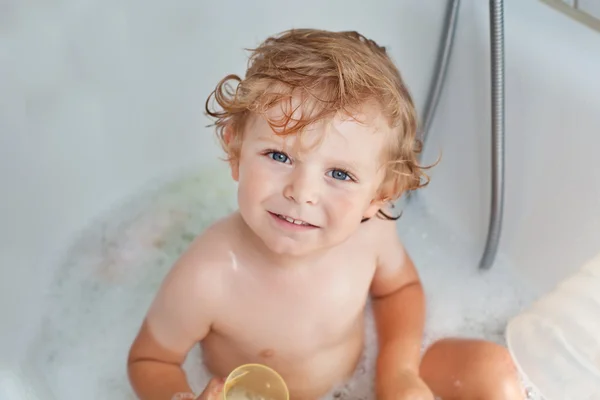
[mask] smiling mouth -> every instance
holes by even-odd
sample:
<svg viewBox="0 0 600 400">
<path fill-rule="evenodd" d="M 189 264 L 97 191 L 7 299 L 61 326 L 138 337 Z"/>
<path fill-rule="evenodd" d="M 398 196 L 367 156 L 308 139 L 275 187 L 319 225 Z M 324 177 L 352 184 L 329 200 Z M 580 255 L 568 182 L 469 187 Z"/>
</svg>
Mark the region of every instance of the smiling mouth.
<svg viewBox="0 0 600 400">
<path fill-rule="evenodd" d="M 316 226 L 306 222 L 299 219 L 295 219 L 284 215 L 275 213 L 271 213 L 271 214 L 280 219 L 286 221 L 295 225 L 310 227 L 316 227 Z"/>
</svg>

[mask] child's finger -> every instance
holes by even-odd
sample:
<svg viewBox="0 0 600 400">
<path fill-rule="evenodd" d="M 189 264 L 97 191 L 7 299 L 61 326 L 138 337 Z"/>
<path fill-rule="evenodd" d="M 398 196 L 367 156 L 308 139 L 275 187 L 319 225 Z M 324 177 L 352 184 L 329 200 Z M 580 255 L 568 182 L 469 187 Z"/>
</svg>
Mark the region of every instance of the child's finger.
<svg viewBox="0 0 600 400">
<path fill-rule="evenodd" d="M 212 378 L 207 385 L 203 392 L 198 396 L 197 400 L 221 400 L 221 393 L 223 389 L 224 383 L 224 379 Z"/>
</svg>

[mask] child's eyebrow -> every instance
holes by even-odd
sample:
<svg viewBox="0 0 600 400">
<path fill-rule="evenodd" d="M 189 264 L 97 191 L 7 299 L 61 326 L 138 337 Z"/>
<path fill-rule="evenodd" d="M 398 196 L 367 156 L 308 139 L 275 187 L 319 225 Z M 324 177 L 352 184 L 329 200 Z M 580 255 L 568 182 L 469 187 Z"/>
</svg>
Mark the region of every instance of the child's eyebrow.
<svg viewBox="0 0 600 400">
<path fill-rule="evenodd" d="M 293 152 L 298 161 L 302 161 L 304 152 L 295 148 L 295 146 L 286 146 L 285 138 L 274 134 L 269 135 L 261 134 L 256 139 L 257 143 L 264 145 L 268 145 L 282 149 L 282 151 L 289 151 Z M 328 165 L 339 168 L 347 169 L 351 171 L 364 171 L 369 168 L 369 166 L 359 161 L 340 158 L 339 155 L 324 155 L 324 160 Z"/>
<path fill-rule="evenodd" d="M 363 171 L 368 168 L 364 165 L 358 162 L 349 160 L 345 160 L 333 158 L 332 158 L 328 160 L 328 162 L 335 167 L 347 169 L 351 171 Z"/>
</svg>

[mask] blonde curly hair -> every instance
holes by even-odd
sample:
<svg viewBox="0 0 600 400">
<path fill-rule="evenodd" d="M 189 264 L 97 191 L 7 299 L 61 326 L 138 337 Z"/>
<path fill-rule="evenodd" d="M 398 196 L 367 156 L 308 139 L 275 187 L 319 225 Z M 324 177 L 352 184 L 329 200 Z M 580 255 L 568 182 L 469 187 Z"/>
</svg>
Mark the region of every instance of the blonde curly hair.
<svg viewBox="0 0 600 400">
<path fill-rule="evenodd" d="M 236 75 L 228 75 L 221 80 L 206 101 L 206 113 L 215 119 L 214 125 L 219 140 L 230 161 L 239 157 L 244 128 L 250 116 L 254 113 L 265 115 L 267 110 L 280 103 L 287 102 L 291 105 L 292 97 L 301 98 L 301 107 L 287 107 L 288 111 L 280 121 L 267 120 L 275 133 L 281 135 L 300 133 L 305 127 L 320 120 L 330 118 L 340 112 L 352 117 L 360 107 L 370 104 L 375 104 L 395 134 L 386 151 L 386 172 L 380 195 L 387 200 L 395 200 L 405 192 L 415 190 L 424 186 L 429 182 L 429 178 L 417 161 L 422 147 L 421 142 L 417 137 L 417 118 L 413 100 L 397 69 L 384 48 L 373 41 L 354 31 L 335 32 L 312 29 L 292 29 L 268 38 L 256 48 L 252 50 L 244 80 Z M 211 109 L 211 99 L 218 104 L 219 109 Z M 226 127 L 231 134 L 226 141 Z"/>
</svg>

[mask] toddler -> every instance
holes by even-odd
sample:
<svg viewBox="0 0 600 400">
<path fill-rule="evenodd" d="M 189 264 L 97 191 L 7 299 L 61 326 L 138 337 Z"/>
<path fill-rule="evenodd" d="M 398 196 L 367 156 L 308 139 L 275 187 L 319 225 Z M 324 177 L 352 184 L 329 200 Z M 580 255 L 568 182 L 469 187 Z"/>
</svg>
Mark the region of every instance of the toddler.
<svg viewBox="0 0 600 400">
<path fill-rule="evenodd" d="M 398 71 L 383 47 L 355 32 L 334 32 L 298 28 L 270 38 L 253 50 L 245 77 L 226 76 L 207 100 L 207 113 L 215 119 L 216 132 L 227 156 L 232 178 L 238 183 L 238 211 L 214 223 L 194 241 L 169 272 L 145 318 L 129 353 L 128 372 L 133 389 L 141 400 L 168 400 L 180 398 L 219 399 L 224 379 L 237 365 L 262 362 L 279 372 L 289 387 L 291 400 L 318 399 L 352 375 L 363 350 L 365 306 L 371 304 L 375 316 L 379 350 L 376 368 L 375 397 L 380 400 L 403 399 L 524 399 L 524 395 L 507 349 L 490 342 L 445 338 L 421 352 L 425 312 L 423 290 L 413 262 L 398 237 L 390 205 L 404 193 L 424 186 L 428 178 L 416 160 L 420 147 L 416 135 L 417 123 L 413 101 Z M 191 348 L 200 343 L 205 364 L 214 377 L 200 395 L 192 393 L 181 365 Z"/>
</svg>

